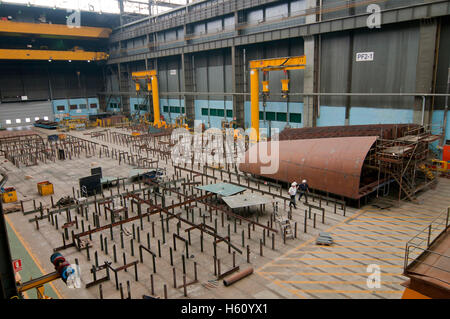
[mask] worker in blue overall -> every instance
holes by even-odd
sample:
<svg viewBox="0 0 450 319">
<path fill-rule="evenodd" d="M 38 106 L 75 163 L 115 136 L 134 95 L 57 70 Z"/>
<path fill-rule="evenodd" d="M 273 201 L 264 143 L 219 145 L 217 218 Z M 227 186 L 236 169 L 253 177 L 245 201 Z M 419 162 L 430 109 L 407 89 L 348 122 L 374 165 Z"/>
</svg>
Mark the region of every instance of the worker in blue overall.
<svg viewBox="0 0 450 319">
<path fill-rule="evenodd" d="M 304 194 L 305 198 L 305 203 L 309 202 L 308 201 L 307 194 L 309 191 L 309 187 L 307 183 L 307 180 L 303 180 L 301 184 L 298 186 L 299 192 L 299 202 Z"/>
</svg>

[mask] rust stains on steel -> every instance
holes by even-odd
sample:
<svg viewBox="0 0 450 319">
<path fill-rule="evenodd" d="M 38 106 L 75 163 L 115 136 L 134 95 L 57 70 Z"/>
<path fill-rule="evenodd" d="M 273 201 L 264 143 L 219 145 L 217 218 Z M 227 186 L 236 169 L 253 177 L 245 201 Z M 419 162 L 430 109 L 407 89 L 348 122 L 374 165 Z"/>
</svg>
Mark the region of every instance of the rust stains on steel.
<svg viewBox="0 0 450 319">
<path fill-rule="evenodd" d="M 76 239 L 101 231 L 127 223 L 133 221 L 138 220 L 141 218 L 161 212 L 166 212 L 174 208 L 189 204 L 189 203 L 200 200 L 206 198 L 210 197 L 214 194 L 209 194 L 194 198 L 190 198 L 183 202 L 178 203 L 164 208 L 157 207 L 153 210 L 143 214 L 140 216 L 135 216 L 110 224 L 104 225 L 104 226 L 80 233 L 73 235 Z M 126 196 L 130 196 L 131 193 Z"/>
<path fill-rule="evenodd" d="M 278 168 L 274 173 L 268 174 L 263 172 L 262 168 L 272 165 L 261 162 L 258 154 L 260 145 L 267 147 L 268 155 L 272 152 L 270 143 L 265 146 L 265 141 L 251 147 L 245 154 L 245 161 L 240 164 L 239 169 L 244 172 L 290 183 L 295 182 L 299 183 L 305 178 L 311 188 L 355 199 L 360 198 L 360 182 L 363 163 L 370 149 L 377 139 L 376 135 L 368 137 L 356 137 L 330 138 L 284 141 L 279 141 L 279 163 Z M 250 158 L 258 158 L 256 162 L 249 162 L 250 153 L 252 153 Z"/>
<path fill-rule="evenodd" d="M 366 136 L 377 136 L 383 139 L 394 139 L 402 137 L 412 131 L 416 132 L 421 129 L 423 130 L 420 125 L 416 124 L 376 124 L 372 125 L 361 125 L 339 126 L 316 127 L 312 128 L 296 128 L 284 129 L 279 136 L 279 140 L 292 140 L 305 139 L 322 138 L 343 137 Z"/>
</svg>

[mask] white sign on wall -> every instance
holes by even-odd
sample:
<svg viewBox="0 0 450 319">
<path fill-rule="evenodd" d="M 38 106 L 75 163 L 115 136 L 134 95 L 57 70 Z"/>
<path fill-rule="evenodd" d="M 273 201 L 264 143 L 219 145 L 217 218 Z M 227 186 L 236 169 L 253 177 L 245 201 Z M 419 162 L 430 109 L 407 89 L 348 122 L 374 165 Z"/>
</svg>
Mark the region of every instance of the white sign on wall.
<svg viewBox="0 0 450 319">
<path fill-rule="evenodd" d="M 374 52 L 361 52 L 356 54 L 356 62 L 362 62 L 373 61 L 374 59 Z"/>
<path fill-rule="evenodd" d="M 177 70 L 175 68 L 174 70 L 170 70 L 169 73 L 171 75 L 176 75 L 177 74 Z"/>
</svg>

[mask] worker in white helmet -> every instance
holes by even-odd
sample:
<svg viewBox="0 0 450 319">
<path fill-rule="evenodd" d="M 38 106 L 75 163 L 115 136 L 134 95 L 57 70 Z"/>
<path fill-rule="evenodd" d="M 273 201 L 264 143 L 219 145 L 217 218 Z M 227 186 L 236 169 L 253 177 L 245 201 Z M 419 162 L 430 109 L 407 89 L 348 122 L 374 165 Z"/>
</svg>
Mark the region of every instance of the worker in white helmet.
<svg viewBox="0 0 450 319">
<path fill-rule="evenodd" d="M 291 200 L 289 206 L 290 207 L 294 206 L 295 210 L 296 208 L 295 197 L 297 193 L 297 183 L 294 181 L 291 185 L 288 192 L 290 196 Z"/>
<path fill-rule="evenodd" d="M 308 201 L 307 194 L 309 191 L 309 187 L 305 178 L 299 186 L 298 185 L 299 193 L 299 201 L 300 201 L 302 196 L 305 195 L 305 203 L 309 202 Z"/>
</svg>

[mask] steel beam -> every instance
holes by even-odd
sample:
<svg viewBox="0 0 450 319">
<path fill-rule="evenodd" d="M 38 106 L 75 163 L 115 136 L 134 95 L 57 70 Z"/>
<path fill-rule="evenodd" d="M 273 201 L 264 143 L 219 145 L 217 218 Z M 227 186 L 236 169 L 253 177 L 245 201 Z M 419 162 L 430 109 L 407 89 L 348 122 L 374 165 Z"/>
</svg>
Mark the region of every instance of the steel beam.
<svg viewBox="0 0 450 319">
<path fill-rule="evenodd" d="M 66 25 L 39 23 L 31 23 L 8 21 L 0 21 L 0 32 L 7 35 L 12 33 L 15 35 L 19 34 L 22 35 L 26 35 L 35 34 L 41 37 L 51 36 L 52 38 L 56 36 L 64 38 L 70 37 L 99 39 L 99 38 L 108 39 L 112 31 L 112 30 L 108 28 L 88 27 L 84 26 L 74 27 L 70 27 Z"/>
<path fill-rule="evenodd" d="M 0 60 L 41 60 L 70 61 L 95 61 L 104 60 L 108 59 L 108 54 L 104 52 L 92 52 L 79 50 L 77 51 L 67 51 L 45 50 L 31 50 L 9 49 L 0 49 Z"/>
</svg>

